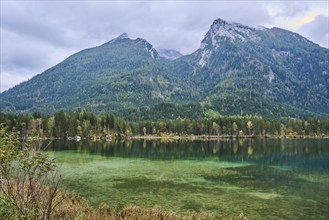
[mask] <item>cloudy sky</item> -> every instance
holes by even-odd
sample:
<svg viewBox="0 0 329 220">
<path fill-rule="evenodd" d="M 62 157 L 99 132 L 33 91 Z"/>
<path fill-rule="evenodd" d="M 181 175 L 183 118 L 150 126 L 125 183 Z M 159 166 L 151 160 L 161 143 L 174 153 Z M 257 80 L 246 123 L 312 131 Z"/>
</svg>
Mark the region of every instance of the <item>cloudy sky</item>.
<svg viewBox="0 0 329 220">
<path fill-rule="evenodd" d="M 85 48 L 92 47 L 102 44 L 125 32 L 132 38 L 142 37 L 150 42 L 156 49 L 176 49 L 185 55 L 196 50 L 213 21 L 218 18 L 251 26 L 279 27 L 296 32 L 304 36 L 323 47 L 328 48 L 328 12 L 329 4 L 327 0 L 319 1 L 196 1 L 113 1 L 11 1 L 1 0 L 1 83 L 0 92 L 4 91 L 23 81 L 27 80 L 60 62 L 70 55 Z"/>
</svg>

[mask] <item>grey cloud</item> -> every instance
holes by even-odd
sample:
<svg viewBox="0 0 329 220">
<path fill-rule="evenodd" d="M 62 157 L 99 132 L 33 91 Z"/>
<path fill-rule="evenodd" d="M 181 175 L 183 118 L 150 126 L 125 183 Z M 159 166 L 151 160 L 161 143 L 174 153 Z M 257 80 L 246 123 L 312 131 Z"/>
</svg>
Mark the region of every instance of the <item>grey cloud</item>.
<svg viewBox="0 0 329 220">
<path fill-rule="evenodd" d="M 301 28 L 297 31 L 300 33 L 304 36 L 311 40 L 320 44 L 320 46 L 328 48 L 329 46 L 329 29 L 328 16 L 320 15 L 319 15 L 311 22 L 300 27 Z"/>
<path fill-rule="evenodd" d="M 35 3 L 34 7 L 30 7 L 29 2 L 5 2 L 4 5 L 6 9 L 1 10 L 2 15 L 1 24 L 2 28 L 9 30 L 23 36 L 31 38 L 36 41 L 44 41 L 61 46 L 65 46 L 68 44 L 67 40 L 67 35 L 62 27 L 56 23 L 51 14 L 47 14 L 47 11 L 51 11 L 50 8 L 45 8 L 38 2 Z"/>
<path fill-rule="evenodd" d="M 155 2 L 83 2 L 34 2 L 32 7 L 30 2 L 11 2 L 4 4 L 6 8 L 3 12 L 2 27 L 10 30 L 38 41 L 44 41 L 49 43 L 58 47 L 70 47 L 81 48 L 108 41 L 117 35 L 123 32 L 127 32 L 136 37 L 140 36 L 152 41 L 156 44 L 158 40 L 154 37 L 160 34 L 167 37 L 169 33 L 163 35 L 164 30 L 171 30 L 171 36 L 182 35 L 182 30 L 186 33 L 185 39 L 189 37 L 188 35 L 197 32 L 201 34 L 197 40 L 200 41 L 214 19 L 221 17 L 222 18 L 252 25 L 260 21 L 270 19 L 263 8 L 255 7 L 251 7 L 251 3 L 241 2 L 233 2 L 228 4 L 227 2 Z M 193 51 L 200 42 L 194 42 L 186 53 Z M 178 46 L 181 44 L 174 44 L 172 40 L 168 40 L 168 47 Z M 231 13 L 232 10 L 239 10 L 240 13 Z M 162 37 L 160 45 L 166 40 Z M 248 17 L 247 21 L 244 17 Z"/>
<path fill-rule="evenodd" d="M 2 38 L 1 47 L 1 59 L 2 71 L 11 71 L 19 69 L 23 69 L 33 71 L 45 68 L 52 64 L 52 57 L 57 49 L 52 48 L 52 46 L 43 42 L 35 41 L 32 39 L 27 37 L 23 38 L 19 35 L 10 31 L 3 29 L 1 32 L 1 40 Z M 23 75 L 20 72 L 16 72 L 16 74 Z"/>
<path fill-rule="evenodd" d="M 308 11 L 310 7 L 308 2 L 306 1 L 302 3 L 299 1 L 282 1 L 281 4 L 281 10 L 279 14 L 279 15 L 283 15 L 289 17 L 295 16 L 299 14 L 304 13 Z"/>
</svg>

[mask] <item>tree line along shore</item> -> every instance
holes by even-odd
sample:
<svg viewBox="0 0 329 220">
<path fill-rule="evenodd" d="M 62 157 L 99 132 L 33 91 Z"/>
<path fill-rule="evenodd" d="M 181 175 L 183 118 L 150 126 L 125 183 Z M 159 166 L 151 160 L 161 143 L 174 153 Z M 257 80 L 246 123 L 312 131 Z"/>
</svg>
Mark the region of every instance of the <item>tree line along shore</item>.
<svg viewBox="0 0 329 220">
<path fill-rule="evenodd" d="M 12 114 L 0 113 L 0 123 L 6 132 L 18 132 L 21 138 L 44 139 L 99 139 L 103 140 L 124 139 L 138 139 L 142 138 L 147 139 L 170 138 L 183 139 L 202 139 L 225 138 L 240 138 L 271 137 L 275 138 L 284 137 L 307 138 L 316 137 L 329 137 L 329 119 L 313 117 L 305 118 L 265 119 L 258 116 L 223 116 L 211 118 L 186 119 L 180 118 L 168 120 L 148 121 L 129 121 L 111 114 L 97 114 L 85 111 L 67 113 L 63 111 L 59 111 L 52 115 L 39 113 L 27 114 Z"/>
</svg>

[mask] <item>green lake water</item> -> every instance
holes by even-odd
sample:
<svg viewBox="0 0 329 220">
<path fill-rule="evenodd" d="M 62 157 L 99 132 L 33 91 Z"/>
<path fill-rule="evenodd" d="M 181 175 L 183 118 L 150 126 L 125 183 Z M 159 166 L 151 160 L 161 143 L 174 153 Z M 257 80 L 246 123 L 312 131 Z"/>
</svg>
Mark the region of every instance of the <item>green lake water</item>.
<svg viewBox="0 0 329 220">
<path fill-rule="evenodd" d="M 242 212 L 252 219 L 329 219 L 329 139 L 247 139 L 240 140 L 185 141 L 181 140 L 164 141 L 138 140 L 115 143 L 111 142 L 65 141 L 57 141 L 48 146 L 48 151 L 54 156 L 63 176 L 63 184 L 65 188 L 87 199 L 91 204 L 96 206 L 104 203 L 119 209 L 128 204 L 133 204 L 148 208 L 158 205 L 164 210 L 183 214 L 190 211 L 202 211 L 211 213 L 216 219 L 235 217 Z"/>
</svg>

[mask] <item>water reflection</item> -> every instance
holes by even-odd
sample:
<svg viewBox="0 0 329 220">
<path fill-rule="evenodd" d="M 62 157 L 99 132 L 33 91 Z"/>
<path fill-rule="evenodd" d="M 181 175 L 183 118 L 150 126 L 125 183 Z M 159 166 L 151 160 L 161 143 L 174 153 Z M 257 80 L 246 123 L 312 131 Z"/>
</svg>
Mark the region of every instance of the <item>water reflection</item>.
<svg viewBox="0 0 329 220">
<path fill-rule="evenodd" d="M 225 140 L 211 140 L 205 141 L 197 140 L 193 141 L 185 140 L 128 140 L 120 142 L 106 142 L 84 141 L 77 142 L 73 141 L 54 141 L 48 148 L 48 150 L 55 151 L 64 151 L 69 150 L 84 153 L 95 154 L 110 157 L 129 157 L 146 158 L 154 160 L 179 160 L 192 159 L 203 160 L 207 159 L 234 162 L 253 162 L 257 164 L 270 165 L 292 165 L 298 167 L 306 167 L 309 169 L 318 169 L 329 170 L 329 140 L 325 139 L 242 139 L 236 140 L 229 139 Z"/>
</svg>

